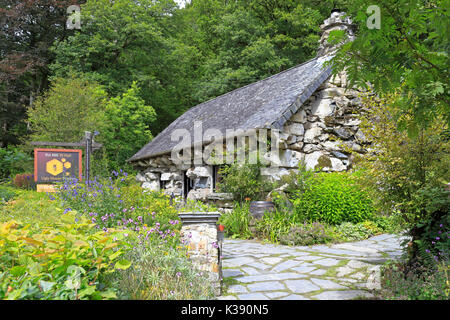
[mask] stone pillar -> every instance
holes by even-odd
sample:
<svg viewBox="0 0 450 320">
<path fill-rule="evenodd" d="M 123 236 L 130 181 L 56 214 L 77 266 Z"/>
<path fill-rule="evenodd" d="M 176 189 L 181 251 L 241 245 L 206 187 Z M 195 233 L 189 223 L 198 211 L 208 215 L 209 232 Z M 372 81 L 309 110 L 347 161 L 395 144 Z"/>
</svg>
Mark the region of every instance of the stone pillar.
<svg viewBox="0 0 450 320">
<path fill-rule="evenodd" d="M 179 217 L 182 223 L 181 235 L 184 242 L 188 247 L 188 252 L 190 259 L 193 263 L 194 267 L 200 271 L 207 273 L 214 286 L 216 295 L 221 295 L 221 289 L 222 272 L 221 259 L 222 238 L 218 232 L 217 223 L 221 214 L 219 212 L 197 213 L 188 212 L 186 213 L 180 213 Z"/>
</svg>

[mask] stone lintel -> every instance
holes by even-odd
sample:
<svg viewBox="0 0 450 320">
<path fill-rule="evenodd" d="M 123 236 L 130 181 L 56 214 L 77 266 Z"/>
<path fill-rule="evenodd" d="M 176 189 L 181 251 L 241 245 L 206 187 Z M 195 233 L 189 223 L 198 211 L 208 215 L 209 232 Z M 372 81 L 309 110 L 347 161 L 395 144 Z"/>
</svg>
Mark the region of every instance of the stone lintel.
<svg viewBox="0 0 450 320">
<path fill-rule="evenodd" d="M 186 225 L 187 224 L 217 224 L 218 220 L 222 213 L 218 212 L 204 213 L 199 213 L 187 212 L 185 213 L 179 213 L 178 215 L 182 223 Z"/>
</svg>

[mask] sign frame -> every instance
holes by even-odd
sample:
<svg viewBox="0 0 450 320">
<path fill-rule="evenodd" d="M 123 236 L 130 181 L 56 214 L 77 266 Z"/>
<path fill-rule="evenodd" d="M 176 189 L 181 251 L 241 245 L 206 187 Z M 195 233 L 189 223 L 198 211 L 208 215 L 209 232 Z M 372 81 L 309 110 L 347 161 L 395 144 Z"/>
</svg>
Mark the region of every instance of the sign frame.
<svg viewBox="0 0 450 320">
<path fill-rule="evenodd" d="M 34 179 L 36 183 L 38 178 L 37 171 L 37 156 L 38 152 L 46 151 L 51 152 L 67 152 L 78 153 L 79 168 L 78 177 L 79 181 L 83 180 L 82 179 L 82 150 L 80 149 L 57 149 L 39 148 L 35 148 L 34 151 Z"/>
</svg>

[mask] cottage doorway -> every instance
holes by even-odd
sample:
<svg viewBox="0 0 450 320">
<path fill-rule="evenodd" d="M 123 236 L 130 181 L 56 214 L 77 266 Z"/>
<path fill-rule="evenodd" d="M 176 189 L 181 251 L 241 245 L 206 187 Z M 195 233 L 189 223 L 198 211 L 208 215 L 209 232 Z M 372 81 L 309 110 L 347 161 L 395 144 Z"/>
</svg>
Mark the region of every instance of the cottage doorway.
<svg viewBox="0 0 450 320">
<path fill-rule="evenodd" d="M 192 190 L 194 187 L 194 181 L 188 177 L 187 178 L 186 171 L 183 171 L 182 173 L 183 181 L 182 191 L 183 189 L 183 197 L 186 201 L 189 191 Z"/>
</svg>

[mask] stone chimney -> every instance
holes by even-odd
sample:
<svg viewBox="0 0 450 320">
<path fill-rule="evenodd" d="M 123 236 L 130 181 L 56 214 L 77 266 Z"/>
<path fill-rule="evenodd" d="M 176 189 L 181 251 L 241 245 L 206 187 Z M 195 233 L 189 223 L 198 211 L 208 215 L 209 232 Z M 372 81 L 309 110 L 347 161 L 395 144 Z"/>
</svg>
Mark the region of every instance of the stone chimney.
<svg viewBox="0 0 450 320">
<path fill-rule="evenodd" d="M 320 44 L 317 56 L 322 56 L 334 53 L 344 42 L 351 41 L 355 39 L 354 32 L 354 25 L 349 17 L 345 17 L 346 13 L 338 10 L 333 10 L 331 14 L 330 18 L 326 19 L 320 27 L 322 32 L 321 38 L 319 41 Z M 347 35 L 347 39 L 343 42 L 333 45 L 327 42 L 330 32 L 334 30 L 345 30 Z"/>
</svg>

